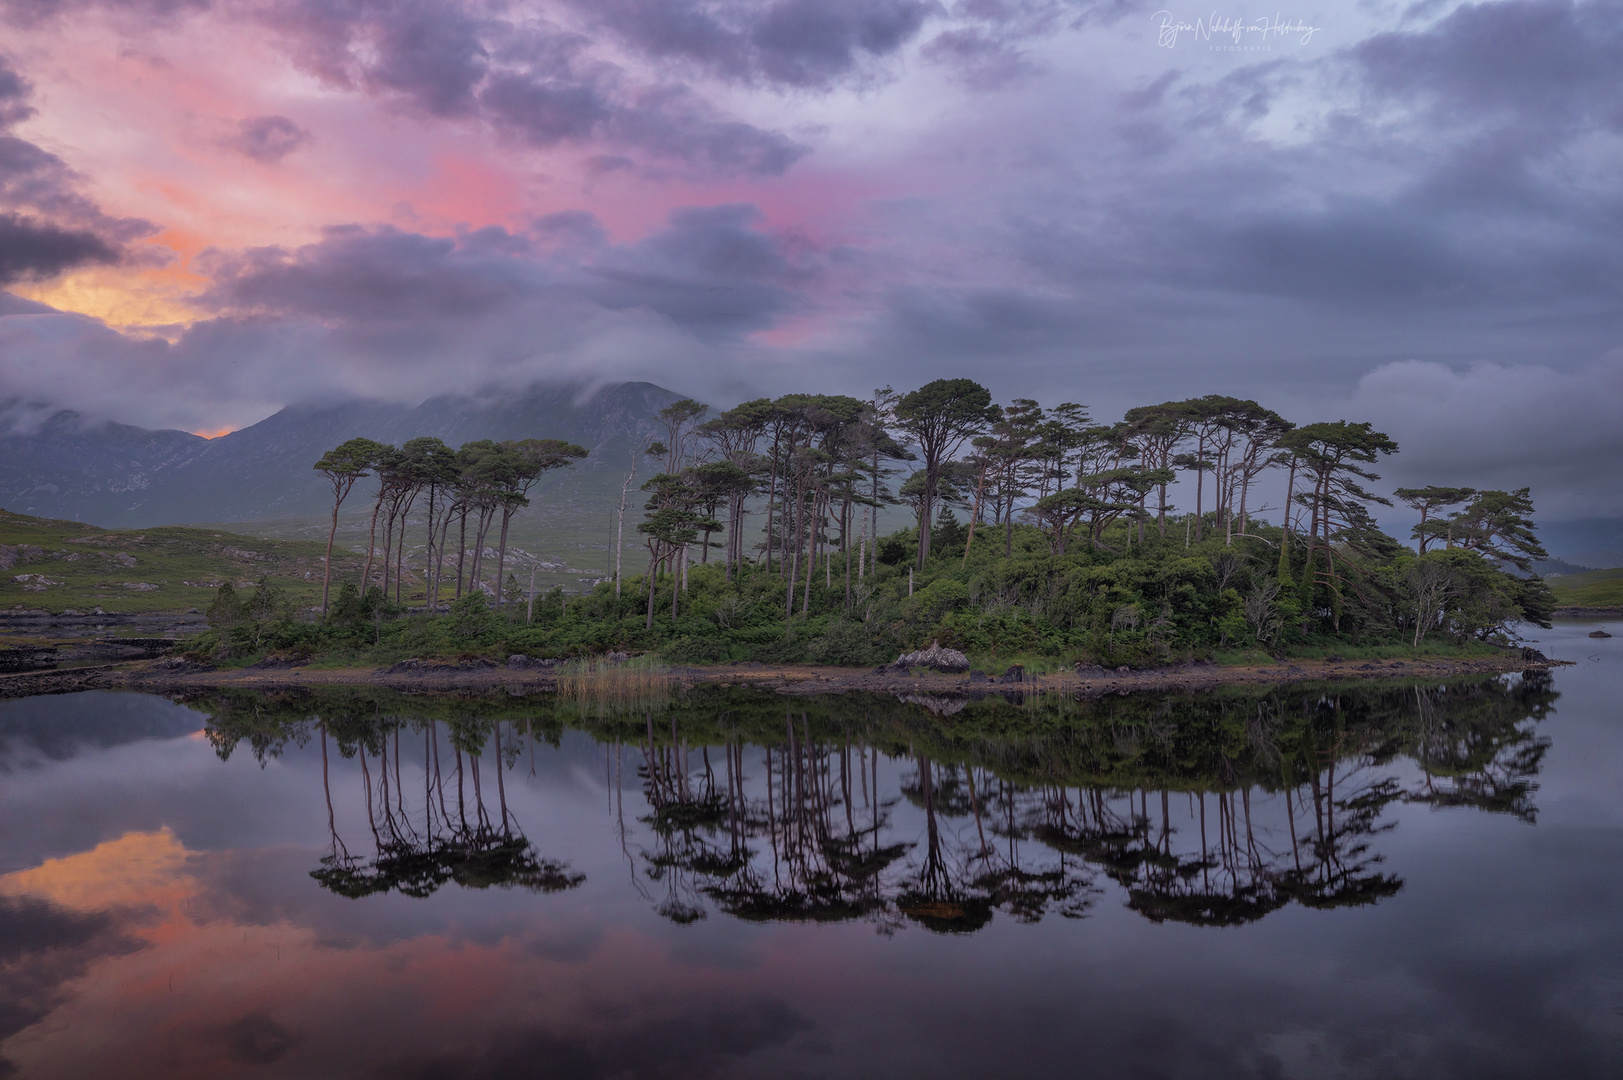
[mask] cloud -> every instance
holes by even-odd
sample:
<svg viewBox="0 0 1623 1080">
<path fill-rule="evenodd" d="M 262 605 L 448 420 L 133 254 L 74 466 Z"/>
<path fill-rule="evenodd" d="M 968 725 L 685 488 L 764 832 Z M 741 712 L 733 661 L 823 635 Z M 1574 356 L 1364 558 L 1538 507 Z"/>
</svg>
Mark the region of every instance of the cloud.
<svg viewBox="0 0 1623 1080">
<path fill-rule="evenodd" d="M 246 118 L 238 123 L 236 132 L 225 141 L 226 145 L 263 164 L 274 164 L 311 141 L 311 134 L 286 117 L 277 115 Z"/>
<path fill-rule="evenodd" d="M 9 127 L 33 115 L 30 84 L 0 56 L 0 286 L 54 277 L 77 266 L 118 263 L 128 257 L 123 244 L 153 232 L 149 223 L 136 219 L 110 217 L 77 189 L 79 178 L 56 156 L 8 132 Z"/>
<path fill-rule="evenodd" d="M 620 147 L 710 173 L 779 174 L 809 151 L 785 136 L 723 115 L 687 87 L 651 80 L 593 56 L 592 40 L 546 21 L 443 0 L 284 0 L 264 8 L 261 16 L 286 42 L 295 63 L 330 85 L 380 96 L 413 110 L 438 118 L 478 117 L 517 140 L 542 149 L 564 143 Z"/>
<path fill-rule="evenodd" d="M 768 3 L 679 0 L 610 0 L 606 3 L 575 0 L 577 6 L 594 18 L 596 25 L 649 58 L 683 61 L 711 76 L 738 82 L 826 90 L 841 81 L 864 74 L 867 63 L 894 54 L 917 35 L 928 17 L 941 12 L 940 5 L 926 0 L 774 0 Z"/>
<path fill-rule="evenodd" d="M 30 88 L 28 83 L 9 65 L 4 56 L 0 54 L 0 131 L 5 129 L 35 114 L 35 109 L 29 104 Z"/>
<path fill-rule="evenodd" d="M 103 239 L 90 232 L 64 229 L 13 214 L 0 214 L 0 286 L 20 281 L 53 277 L 68 269 L 92 263 L 112 263 L 118 261 L 119 253 Z"/>
<path fill-rule="evenodd" d="M 105 912 L 82 913 L 31 896 L 0 896 L 0 1042 L 48 1016 L 65 999 L 67 984 L 85 973 L 92 963 L 101 958 L 129 953 L 140 946 L 121 929 L 120 920 Z M 0 1056 L 0 1073 L 9 1074 L 15 1069 L 11 1062 Z"/>
<path fill-rule="evenodd" d="M 1599 124 L 1614 130 L 1623 129 L 1623 105 L 1614 94 L 1623 70 L 1623 4 L 1615 0 L 1511 0 L 1507 2 L 1461 5 L 1424 30 L 1377 33 L 1349 48 L 1348 56 L 1360 72 L 1365 92 L 1434 111 L 1457 127 L 1465 119 L 1510 120 L 1544 129 L 1568 130 Z"/>
<path fill-rule="evenodd" d="M 73 13 L 93 9 L 104 9 L 142 21 L 165 21 L 209 8 L 213 0 L 0 0 L 0 12 L 7 21 L 24 26 L 28 26 L 60 20 Z"/>
<path fill-rule="evenodd" d="M 270 247 L 237 254 L 208 252 L 195 263 L 215 281 L 202 300 L 221 313 L 315 319 L 332 325 L 482 320 L 549 298 L 563 302 L 585 300 L 611 311 L 638 309 L 655 312 L 690 334 L 711 339 L 730 337 L 769 325 L 774 317 L 798 304 L 793 289 L 816 275 L 816 261 L 781 238 L 759 231 L 760 211 L 746 203 L 674 210 L 666 227 L 630 245 L 610 245 L 598 219 L 586 212 L 560 212 L 538 220 L 529 236 L 492 227 L 454 237 L 434 237 L 386 226 L 371 228 L 354 225 L 327 228 L 321 241 L 291 251 Z"/>
<path fill-rule="evenodd" d="M 1623 477 L 1613 465 L 1623 454 L 1623 350 L 1584 367 L 1564 372 L 1542 365 L 1477 363 L 1461 369 L 1422 360 L 1384 364 L 1360 378 L 1348 408 L 1355 418 L 1372 420 L 1398 442 L 1403 452 L 1384 468 L 1392 485 L 1455 484 L 1501 489 L 1531 486 L 1542 516 L 1557 520 L 1614 515 L 1623 503 Z"/>
<path fill-rule="evenodd" d="M 190 429 L 251 424 L 290 401 L 369 397 L 414 404 L 437 393 L 523 386 L 544 379 L 677 381 L 696 394 L 732 385 L 759 350 L 747 337 L 805 309 L 826 262 L 824 254 L 798 238 L 766 232 L 759 210 L 746 204 L 677 209 L 664 227 L 632 243 L 614 244 L 597 218 L 582 211 L 548 214 L 520 233 L 496 227 L 433 237 L 388 226 L 329 227 L 318 241 L 298 247 L 204 252 L 191 265 L 213 281 L 195 300 L 215 314 L 186 328 L 173 343 L 124 335 L 83 316 L 44 313 L 0 318 L 0 397 L 67 403 L 95 418 Z"/>
</svg>

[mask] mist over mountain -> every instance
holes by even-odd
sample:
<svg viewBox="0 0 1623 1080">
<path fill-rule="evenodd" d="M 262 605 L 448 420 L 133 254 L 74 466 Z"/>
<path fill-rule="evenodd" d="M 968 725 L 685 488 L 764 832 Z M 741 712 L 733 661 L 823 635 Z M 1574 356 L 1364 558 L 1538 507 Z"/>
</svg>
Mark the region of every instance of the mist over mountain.
<svg viewBox="0 0 1623 1080">
<path fill-rule="evenodd" d="M 396 444 L 417 436 L 438 436 L 453 447 L 474 439 L 556 438 L 578 443 L 590 452 L 585 462 L 547 477 L 531 496 L 536 503 L 601 502 L 610 488 L 617 492 L 638 440 L 653 427 L 657 411 L 680 395 L 644 381 L 591 388 L 568 384 L 536 384 L 523 391 L 487 397 L 444 394 L 413 406 L 361 401 L 291 405 L 256 424 L 211 440 L 175 430 L 154 431 L 117 423 L 91 423 L 69 409 L 30 419 L 18 402 L 0 405 L 0 507 L 35 516 L 75 520 L 110 528 L 205 522 L 244 522 L 315 517 L 331 511 L 330 486 L 311 467 L 324 451 L 349 438 L 361 436 Z M 357 510 L 366 497 L 351 498 Z"/>
</svg>

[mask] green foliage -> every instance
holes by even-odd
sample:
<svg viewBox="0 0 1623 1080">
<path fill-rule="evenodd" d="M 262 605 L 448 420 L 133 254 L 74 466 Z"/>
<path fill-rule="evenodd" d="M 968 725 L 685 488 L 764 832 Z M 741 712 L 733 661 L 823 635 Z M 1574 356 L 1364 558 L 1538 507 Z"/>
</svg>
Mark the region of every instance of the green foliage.
<svg viewBox="0 0 1623 1080">
<path fill-rule="evenodd" d="M 493 641 L 500 628 L 500 622 L 482 592 L 472 591 L 453 602 L 448 616 L 449 632 L 455 638 L 467 643 L 487 644 Z"/>
</svg>

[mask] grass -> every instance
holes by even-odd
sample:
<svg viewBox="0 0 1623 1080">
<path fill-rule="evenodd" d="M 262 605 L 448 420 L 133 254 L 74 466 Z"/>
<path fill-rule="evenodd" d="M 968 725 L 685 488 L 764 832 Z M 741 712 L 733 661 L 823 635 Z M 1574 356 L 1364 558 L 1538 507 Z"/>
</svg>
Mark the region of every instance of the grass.
<svg viewBox="0 0 1623 1080">
<path fill-rule="evenodd" d="M 295 604 L 306 608 L 319 605 L 324 553 L 323 543 L 261 539 L 220 530 L 177 527 L 109 531 L 79 522 L 36 518 L 0 509 L 0 608 L 90 611 L 124 614 L 207 609 L 220 582 L 248 585 L 265 575 L 284 587 Z M 363 559 L 334 549 L 333 574 L 358 575 Z"/>
<path fill-rule="evenodd" d="M 1623 568 L 1598 570 L 1546 579 L 1546 581 L 1561 607 L 1623 607 Z"/>
<path fill-rule="evenodd" d="M 595 715 L 607 715 L 645 708 L 663 707 L 668 700 L 675 684 L 668 668 L 648 656 L 619 662 L 602 659 L 590 659 L 571 662 L 560 666 L 556 674 L 559 698 Z"/>
</svg>

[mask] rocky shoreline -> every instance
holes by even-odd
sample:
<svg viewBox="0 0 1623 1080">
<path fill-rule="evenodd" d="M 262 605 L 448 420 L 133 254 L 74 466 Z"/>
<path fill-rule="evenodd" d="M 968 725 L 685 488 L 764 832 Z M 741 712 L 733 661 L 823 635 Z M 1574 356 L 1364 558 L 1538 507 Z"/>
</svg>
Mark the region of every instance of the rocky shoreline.
<svg viewBox="0 0 1623 1080">
<path fill-rule="evenodd" d="M 1547 659 L 1529 650 L 1524 654 L 1466 659 L 1423 658 L 1387 661 L 1285 660 L 1268 664 L 1233 666 L 1197 663 L 1162 669 L 1109 671 L 1097 668 L 1044 676 L 1012 671 L 994 681 L 982 673 L 780 665 L 749 662 L 703 667 L 671 667 L 669 674 L 679 686 L 745 686 L 790 695 L 860 692 L 888 693 L 906 699 L 968 700 L 992 694 L 1059 692 L 1085 698 L 1130 693 L 1206 690 L 1227 686 L 1438 678 L 1519 671 L 1543 671 L 1571 662 Z M 502 667 L 489 662 L 409 662 L 382 669 L 341 669 L 272 664 L 222 671 L 175 658 L 0 675 L 0 699 L 91 690 L 113 690 L 182 695 L 232 689 L 274 691 L 327 686 L 377 686 L 409 693 L 508 694 L 516 697 L 554 692 L 558 683 L 549 665 Z"/>
</svg>

